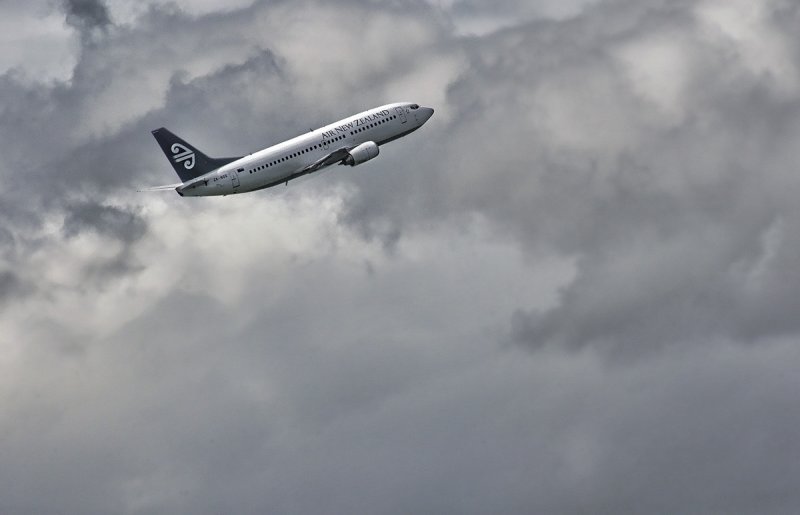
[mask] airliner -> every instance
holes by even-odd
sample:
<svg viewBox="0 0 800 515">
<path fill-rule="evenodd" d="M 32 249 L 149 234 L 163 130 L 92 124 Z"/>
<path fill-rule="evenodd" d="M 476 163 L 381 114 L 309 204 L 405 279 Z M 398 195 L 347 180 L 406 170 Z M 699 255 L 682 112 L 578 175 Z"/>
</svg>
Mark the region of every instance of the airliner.
<svg viewBox="0 0 800 515">
<path fill-rule="evenodd" d="M 164 127 L 151 131 L 157 142 L 171 163 L 181 182 L 146 189 L 146 191 L 175 189 L 180 196 L 212 196 L 238 194 L 276 186 L 334 164 L 356 166 L 377 157 L 381 145 L 402 137 L 418 129 L 432 117 L 434 109 L 407 102 L 383 105 L 357 114 L 245 156 L 222 158 L 211 158 Z"/>
</svg>

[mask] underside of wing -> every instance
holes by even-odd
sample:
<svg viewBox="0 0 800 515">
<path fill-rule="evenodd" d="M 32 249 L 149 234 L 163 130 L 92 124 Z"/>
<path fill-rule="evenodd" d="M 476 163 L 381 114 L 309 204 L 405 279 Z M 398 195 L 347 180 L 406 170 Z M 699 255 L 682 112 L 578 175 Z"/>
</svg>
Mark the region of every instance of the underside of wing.
<svg viewBox="0 0 800 515">
<path fill-rule="evenodd" d="M 340 162 L 349 156 L 348 148 L 340 148 L 323 157 L 302 169 L 301 172 L 306 173 L 310 173 L 318 170 L 324 167 Z"/>
</svg>

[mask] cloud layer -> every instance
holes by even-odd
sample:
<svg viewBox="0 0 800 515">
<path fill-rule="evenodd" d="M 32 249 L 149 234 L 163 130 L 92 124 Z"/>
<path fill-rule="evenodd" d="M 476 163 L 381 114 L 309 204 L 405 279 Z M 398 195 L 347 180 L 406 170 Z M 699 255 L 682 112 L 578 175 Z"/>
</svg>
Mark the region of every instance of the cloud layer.
<svg viewBox="0 0 800 515">
<path fill-rule="evenodd" d="M 127 2 L 43 1 L 4 3 L 0 57 L 0 170 L 5 184 L 0 196 L 0 513 L 796 513 L 800 504 L 800 444 L 795 437 L 800 291 L 796 161 L 800 135 L 798 7 L 784 0 L 509 2 L 490 10 L 472 1 L 316 2 Z M 352 169 L 336 169 L 282 187 L 241 196 L 204 199 L 136 193 L 136 188 L 175 181 L 148 131 L 164 124 L 212 155 L 244 154 L 374 105 L 403 99 L 434 106 L 437 114 L 423 129 L 382 149 L 380 159 Z"/>
</svg>

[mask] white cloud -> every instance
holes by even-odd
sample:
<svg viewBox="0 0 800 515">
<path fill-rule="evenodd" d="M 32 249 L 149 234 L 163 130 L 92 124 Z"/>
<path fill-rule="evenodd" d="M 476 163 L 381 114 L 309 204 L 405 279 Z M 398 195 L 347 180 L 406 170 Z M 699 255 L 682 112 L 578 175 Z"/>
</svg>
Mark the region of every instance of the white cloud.
<svg viewBox="0 0 800 515">
<path fill-rule="evenodd" d="M 62 12 L 53 8 L 51 2 L 44 0 L 39 1 L 19 2 L 3 6 L 0 18 L 0 75 L 13 71 L 25 81 L 40 82 L 65 81 L 71 77 L 72 70 L 77 61 L 79 47 L 77 35 L 64 23 L 64 16 Z"/>
<path fill-rule="evenodd" d="M 727 54 L 738 60 L 754 75 L 767 75 L 777 91 L 785 95 L 796 95 L 800 79 L 790 46 L 784 35 L 775 31 L 773 24 L 778 11 L 773 4 L 760 2 L 749 2 L 745 0 L 724 1 L 716 0 L 708 0 L 698 4 L 695 9 L 699 20 L 708 38 Z"/>
</svg>

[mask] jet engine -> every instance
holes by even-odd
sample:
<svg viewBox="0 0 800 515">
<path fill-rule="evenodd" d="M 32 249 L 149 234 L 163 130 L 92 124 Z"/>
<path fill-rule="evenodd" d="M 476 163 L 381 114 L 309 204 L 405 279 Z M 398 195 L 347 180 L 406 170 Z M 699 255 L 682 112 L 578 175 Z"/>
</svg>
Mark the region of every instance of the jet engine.
<svg viewBox="0 0 800 515">
<path fill-rule="evenodd" d="M 343 164 L 351 166 L 356 166 L 376 157 L 379 153 L 379 147 L 374 141 L 368 141 L 357 146 L 348 152 L 349 155 L 344 159 Z"/>
</svg>

